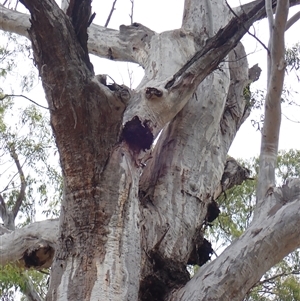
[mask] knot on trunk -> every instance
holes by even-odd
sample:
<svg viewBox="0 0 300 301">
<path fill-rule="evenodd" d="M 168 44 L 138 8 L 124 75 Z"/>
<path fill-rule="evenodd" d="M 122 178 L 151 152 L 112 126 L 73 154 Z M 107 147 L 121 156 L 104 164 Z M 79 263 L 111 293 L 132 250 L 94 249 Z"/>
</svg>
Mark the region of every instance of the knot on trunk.
<svg viewBox="0 0 300 301">
<path fill-rule="evenodd" d="M 163 92 L 155 88 L 149 87 L 147 87 L 146 90 L 145 95 L 148 100 L 152 99 L 156 99 L 161 97 L 163 96 Z"/>
<path fill-rule="evenodd" d="M 242 183 L 242 182 L 248 179 L 252 179 L 253 180 L 254 179 L 250 177 L 250 173 L 251 173 L 249 169 L 244 167 L 240 164 L 233 158 L 232 157 L 228 157 L 225 164 L 224 172 L 222 176 L 221 183 L 223 192 L 237 185 L 243 184 Z"/>
</svg>

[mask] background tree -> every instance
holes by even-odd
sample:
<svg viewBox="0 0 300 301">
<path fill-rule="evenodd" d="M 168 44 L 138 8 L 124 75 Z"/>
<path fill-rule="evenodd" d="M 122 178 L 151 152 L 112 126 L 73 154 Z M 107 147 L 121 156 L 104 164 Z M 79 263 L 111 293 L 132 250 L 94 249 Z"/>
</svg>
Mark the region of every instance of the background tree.
<svg viewBox="0 0 300 301">
<path fill-rule="evenodd" d="M 300 244 L 299 235 L 294 231 L 299 225 L 299 179 L 288 179 L 282 187 L 275 187 L 275 171 L 280 123 L 280 101 L 285 70 L 284 49 L 284 36 L 289 6 L 300 4 L 299 1 L 255 1 L 232 10 L 225 1 L 185 0 L 182 28 L 158 34 L 138 23 L 120 27 L 119 32 L 92 24 L 91 1 L 68 0 L 62 11 L 53 0 L 21 0 L 31 15 L 31 28 L 27 16 L 2 7 L 1 28 L 28 36 L 31 40 L 36 65 L 43 84 L 50 112 L 50 120 L 60 156 L 64 186 L 59 225 L 56 221 L 39 222 L 7 234 L 1 250 L 3 264 L 18 259 L 37 269 L 52 263 L 48 300 L 241 300 L 262 275 Z M 202 267 L 191 280 L 186 270 L 186 264 L 201 264 L 211 251 L 203 235 L 206 227 L 218 214 L 216 200 L 220 193 L 241 180 L 234 165 L 223 174 L 228 149 L 239 127 L 248 116 L 250 109 L 244 97 L 244 89 L 258 77 L 258 69 L 248 69 L 246 54 L 239 41 L 253 23 L 267 15 L 270 27 L 268 82 L 257 191 L 253 220 L 245 232 L 216 259 Z M 88 52 L 114 60 L 136 62 L 145 69 L 145 77 L 134 91 L 117 83 L 108 84 L 104 75 L 95 76 Z M 163 131 L 151 155 L 151 145 L 162 129 Z M 23 238 L 34 237 L 29 244 Z"/>
<path fill-rule="evenodd" d="M 39 214 L 43 213 L 47 216 L 58 216 L 57 205 L 62 196 L 61 181 L 61 176 L 56 164 L 52 163 L 56 149 L 53 138 L 49 128 L 49 121 L 47 111 L 42 112 L 35 104 L 28 105 L 28 98 L 25 104 L 6 94 L 9 86 L 6 82 L 6 89 L 1 90 L 0 97 L 1 101 L 0 106 L 0 162 L 1 166 L 0 181 L 0 215 L 2 222 L 0 230 L 1 235 L 34 222 L 36 218 L 36 210 L 39 210 Z M 19 288 L 28 300 L 43 300 L 39 297 L 45 295 L 47 275 L 36 271 L 27 271 L 19 266 L 20 263 L 12 263 L 0 267 L 0 292 L 1 300 L 16 300 L 15 289 Z M 23 91 L 31 88 L 34 81 L 33 72 L 27 70 L 25 74 L 16 70 L 17 66 L 16 57 L 28 57 L 28 45 L 19 40 L 17 45 L 15 35 L 1 36 L 8 41 L 7 47 L 0 50 L 1 55 L 0 59 L 1 77 L 5 82 L 6 77 L 12 74 L 21 78 L 20 86 Z"/>
</svg>

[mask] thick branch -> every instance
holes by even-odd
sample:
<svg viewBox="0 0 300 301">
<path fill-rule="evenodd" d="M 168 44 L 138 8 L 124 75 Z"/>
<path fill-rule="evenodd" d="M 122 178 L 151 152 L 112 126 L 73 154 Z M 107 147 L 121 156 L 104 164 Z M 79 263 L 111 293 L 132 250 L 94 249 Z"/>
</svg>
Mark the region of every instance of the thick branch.
<svg viewBox="0 0 300 301">
<path fill-rule="evenodd" d="M 217 206 L 214 200 L 217 196 L 217 189 L 221 194 L 222 190 L 220 183 L 228 150 L 244 115 L 246 101 L 243 97 L 243 90 L 251 81 L 248 77 L 248 67 L 246 55 L 243 47 L 240 43 L 230 54 L 229 63 L 214 72 L 203 81 L 186 105 L 164 129 L 152 154 L 153 158 L 147 162 L 140 181 L 140 194 L 143 207 L 143 245 L 149 253 L 154 246 L 159 250 L 160 260 L 165 259 L 166 266 L 170 264 L 170 260 L 176 261 L 178 279 L 181 266 L 185 266 L 186 262 L 204 264 L 207 253 L 203 245 L 203 225 L 213 219 L 218 211 Z M 225 97 L 229 87 L 228 104 L 234 114 L 226 110 L 226 126 L 224 123 L 225 134 L 221 133 L 220 122 L 224 109 Z M 159 241 L 166 231 L 168 225 L 170 227 L 167 234 L 170 238 Z M 161 281 L 167 288 L 168 284 L 162 277 Z M 148 267 L 151 271 L 151 262 Z M 177 283 L 185 279 L 181 278 Z"/>
<path fill-rule="evenodd" d="M 300 246 L 300 237 L 298 233 L 295 229 L 299 229 L 300 225 L 300 181 L 297 179 L 289 181 L 281 189 L 276 189 L 273 194 L 266 197 L 264 201 L 272 204 L 277 203 L 263 219 L 257 220 L 250 226 L 242 236 L 233 243 L 214 261 L 201 268 L 197 274 L 180 290 L 167 300 L 193 301 L 200 300 L 226 300 L 235 301 L 242 300 L 245 295 L 254 284 L 260 279 L 262 275 L 285 256 L 295 249 Z M 283 202 L 288 199 L 288 204 Z"/>
<path fill-rule="evenodd" d="M 286 30 L 287 30 L 293 25 L 300 19 L 300 11 L 298 12 L 290 18 L 287 22 L 286 26 Z"/>
<path fill-rule="evenodd" d="M 234 10 L 238 11 L 242 11 L 247 12 L 257 5 L 261 0 L 256 0 L 238 7 Z M 300 4 L 300 0 L 290 0 L 289 3 L 290 7 Z M 278 0 L 271 0 L 273 9 L 276 7 L 277 1 Z M 261 15 L 261 19 L 266 17 L 266 11 Z"/>
<path fill-rule="evenodd" d="M 72 22 L 75 32 L 77 39 L 83 50 L 84 54 L 84 60 L 91 71 L 93 71 L 93 67 L 90 62 L 89 58 L 87 45 L 88 37 L 87 29 L 89 25 L 89 22 L 91 14 L 91 0 L 82 1 L 80 0 L 71 0 L 68 8 L 66 12 L 66 15 L 71 17 Z"/>
<path fill-rule="evenodd" d="M 0 5 L 0 29 L 8 32 L 12 32 L 26 37 L 29 38 L 28 32 L 27 31 L 30 26 L 29 15 L 27 14 L 20 13 L 16 11 L 7 8 L 1 4 Z"/>
<path fill-rule="evenodd" d="M 184 106 L 194 93 L 199 85 L 212 71 L 216 69 L 221 62 L 236 45 L 252 24 L 264 14 L 264 1 L 260 1 L 253 9 L 234 18 L 223 28 L 221 28 L 215 36 L 206 41 L 206 45 L 198 52 L 172 76 L 172 78 L 158 84 L 154 87 L 148 87 L 139 93 L 132 103 L 132 106 L 128 107 L 125 113 L 123 123 L 130 121 L 136 116 L 139 116 L 142 123 L 148 122 L 148 126 L 155 137 L 164 125 L 172 119 Z M 156 97 L 147 97 L 147 92 L 156 90 Z"/>
<path fill-rule="evenodd" d="M 21 229 L 16 229 L 12 232 L 2 235 L 1 238 L 0 250 L 1 266 L 11 262 L 15 262 L 19 261 L 20 265 L 26 268 L 32 267 L 37 269 L 46 268 L 51 266 L 54 253 L 56 246 L 58 235 L 58 220 L 53 219 L 40 222 L 33 223 Z"/>
<path fill-rule="evenodd" d="M 88 29 L 88 47 L 89 53 L 100 57 L 118 61 L 125 61 L 137 63 L 143 66 L 145 57 L 141 54 L 146 51 L 146 49 L 141 42 L 140 39 L 141 34 L 140 29 L 135 31 L 132 30 L 130 33 L 118 31 L 94 24 L 92 24 Z M 9 9 L 0 4 L 0 29 L 10 32 L 25 36 L 29 39 L 28 30 L 30 27 L 29 15 L 17 12 Z M 135 49 L 132 48 L 133 44 Z"/>
<path fill-rule="evenodd" d="M 215 36 L 207 41 L 206 45 L 199 51 L 175 74 L 171 80 L 166 83 L 165 87 L 166 89 L 175 88 L 181 84 L 186 84 L 186 82 L 192 83 L 193 86 L 197 87 L 202 80 L 212 71 L 214 70 L 229 52 L 232 49 L 236 46 L 238 42 L 248 30 L 253 23 L 261 18 L 265 13 L 264 1 L 259 1 L 252 9 L 247 12 L 243 12 L 237 17 L 232 18 L 230 22 L 223 28 L 219 30 Z"/>
<path fill-rule="evenodd" d="M 271 33 L 269 46 L 270 44 L 270 76 L 268 80 L 268 84 L 265 105 L 265 113 L 264 126 L 261 139 L 260 168 L 258 181 L 257 194 L 258 205 L 255 212 L 260 212 L 261 210 L 260 206 L 267 192 L 275 186 L 275 170 L 277 157 L 279 137 L 279 133 L 281 121 L 281 97 L 284 79 L 285 69 L 286 64 L 285 59 L 285 47 L 284 38 L 285 30 L 289 8 L 287 0 L 280 0 L 277 5 L 273 28 Z"/>
</svg>

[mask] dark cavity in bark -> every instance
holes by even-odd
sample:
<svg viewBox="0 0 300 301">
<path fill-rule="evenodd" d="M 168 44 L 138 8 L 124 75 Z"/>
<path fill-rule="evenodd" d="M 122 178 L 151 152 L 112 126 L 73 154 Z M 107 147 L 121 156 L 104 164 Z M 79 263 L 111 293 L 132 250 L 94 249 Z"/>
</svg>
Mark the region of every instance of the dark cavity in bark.
<svg viewBox="0 0 300 301">
<path fill-rule="evenodd" d="M 125 140 L 131 149 L 137 152 L 141 151 L 142 150 L 144 151 L 150 148 L 153 142 L 154 137 L 147 123 L 147 121 L 141 122 L 139 118 L 136 115 L 132 120 L 127 122 L 124 127 L 122 132 L 121 139 L 121 140 Z"/>
<path fill-rule="evenodd" d="M 203 238 L 202 242 L 199 243 L 195 243 L 194 246 L 193 250 L 190 255 L 188 262 L 188 264 L 192 265 L 196 265 L 201 266 L 211 259 L 211 255 L 213 254 L 213 250 L 210 242 L 204 238 Z"/>
<path fill-rule="evenodd" d="M 171 288 L 174 289 L 178 288 L 184 285 L 190 278 L 189 273 L 188 273 L 184 264 L 162 257 L 157 250 L 152 250 L 148 255 L 150 262 L 151 260 L 153 272 L 149 275 L 144 278 L 141 282 L 139 294 L 139 300 L 144 301 L 163 301 L 165 296 L 170 290 Z"/>
<path fill-rule="evenodd" d="M 27 251 L 23 254 L 23 258 L 25 263 L 25 267 L 28 268 L 32 268 L 30 267 L 37 268 L 45 268 L 50 266 L 45 266 L 46 263 L 52 262 L 54 255 L 54 249 L 49 246 L 47 247 L 43 247 L 36 250 Z"/>
<path fill-rule="evenodd" d="M 219 216 L 220 212 L 218 204 L 213 200 L 212 201 L 212 202 L 208 204 L 207 211 L 207 213 L 205 221 L 208 224 L 212 223 L 215 219 Z"/>
</svg>

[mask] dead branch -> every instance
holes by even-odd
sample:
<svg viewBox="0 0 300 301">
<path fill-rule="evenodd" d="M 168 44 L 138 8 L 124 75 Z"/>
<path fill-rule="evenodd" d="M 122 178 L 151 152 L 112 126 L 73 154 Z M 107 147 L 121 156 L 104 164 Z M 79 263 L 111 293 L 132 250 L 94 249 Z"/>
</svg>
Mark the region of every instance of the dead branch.
<svg viewBox="0 0 300 301">
<path fill-rule="evenodd" d="M 263 48 L 267 50 L 268 53 L 269 51 L 269 50 L 267 46 L 254 34 L 253 34 L 249 31 L 250 30 L 245 28 L 247 33 L 255 39 L 261 44 Z M 238 16 L 228 3 L 227 0 L 225 0 L 227 6 L 233 15 L 237 18 L 239 18 Z"/>
<path fill-rule="evenodd" d="M 133 14 L 134 4 L 134 0 L 130 0 L 131 4 L 131 13 L 129 14 L 131 22 L 131 26 L 133 23 Z"/>
<path fill-rule="evenodd" d="M 36 102 L 33 100 L 23 95 L 7 94 L 3 95 L 1 98 L 0 96 L 0 100 L 2 100 L 8 97 L 22 97 L 28 100 L 34 104 L 44 109 L 48 109 L 47 110 L 50 108 L 41 105 Z"/>
<path fill-rule="evenodd" d="M 110 21 L 112 15 L 115 9 L 115 5 L 117 1 L 118 0 L 115 0 L 113 3 L 112 7 L 107 19 L 105 24 L 104 27 L 107 27 Z"/>
</svg>

